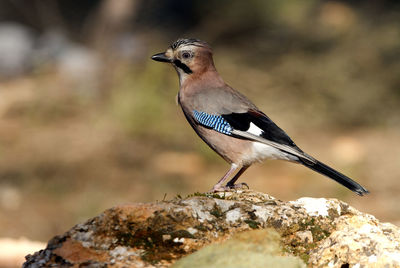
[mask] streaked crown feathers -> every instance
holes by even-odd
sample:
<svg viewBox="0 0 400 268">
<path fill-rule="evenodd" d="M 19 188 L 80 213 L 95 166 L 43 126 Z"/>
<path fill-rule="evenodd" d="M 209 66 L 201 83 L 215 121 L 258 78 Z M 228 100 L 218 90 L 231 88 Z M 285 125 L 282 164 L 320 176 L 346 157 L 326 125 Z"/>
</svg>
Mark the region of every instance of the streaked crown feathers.
<svg viewBox="0 0 400 268">
<path fill-rule="evenodd" d="M 211 49 L 211 47 L 205 42 L 198 39 L 190 38 L 188 39 L 179 39 L 173 43 L 170 47 L 174 50 L 175 50 L 182 46 L 191 45 L 201 47 L 205 47 Z"/>
</svg>

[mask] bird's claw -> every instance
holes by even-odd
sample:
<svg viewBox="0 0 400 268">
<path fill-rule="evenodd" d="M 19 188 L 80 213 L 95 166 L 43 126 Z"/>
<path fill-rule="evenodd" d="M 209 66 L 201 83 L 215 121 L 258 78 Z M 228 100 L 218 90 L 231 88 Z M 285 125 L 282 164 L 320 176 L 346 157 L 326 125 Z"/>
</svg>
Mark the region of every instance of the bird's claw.
<svg viewBox="0 0 400 268">
<path fill-rule="evenodd" d="M 210 192 L 216 193 L 217 192 L 224 192 L 233 190 L 242 189 L 245 187 L 248 189 L 250 189 L 247 183 L 241 182 L 243 183 L 233 184 L 230 185 L 228 183 L 226 186 L 218 185 L 218 184 L 213 187 Z"/>
<path fill-rule="evenodd" d="M 250 188 L 247 183 L 243 182 L 241 183 L 230 185 L 227 184 L 226 187 L 229 187 L 231 189 L 243 189 L 245 186 L 247 189 L 251 189 Z"/>
</svg>

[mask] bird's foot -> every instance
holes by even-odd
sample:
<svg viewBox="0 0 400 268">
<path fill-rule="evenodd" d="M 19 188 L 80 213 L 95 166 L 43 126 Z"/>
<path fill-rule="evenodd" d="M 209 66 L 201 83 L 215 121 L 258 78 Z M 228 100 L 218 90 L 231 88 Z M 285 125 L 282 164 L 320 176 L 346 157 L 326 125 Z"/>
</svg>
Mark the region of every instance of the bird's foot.
<svg viewBox="0 0 400 268">
<path fill-rule="evenodd" d="M 214 192 L 212 193 L 218 192 L 222 192 L 234 190 L 246 188 L 249 189 L 249 188 L 248 184 L 243 182 L 244 183 L 232 184 L 230 185 L 228 184 L 225 186 L 217 184 L 212 188 L 210 192 Z"/>
<path fill-rule="evenodd" d="M 229 183 L 225 186 L 231 189 L 241 189 L 245 188 L 250 189 L 250 188 L 247 183 L 243 182 L 242 183 L 232 184 L 230 185 Z"/>
</svg>

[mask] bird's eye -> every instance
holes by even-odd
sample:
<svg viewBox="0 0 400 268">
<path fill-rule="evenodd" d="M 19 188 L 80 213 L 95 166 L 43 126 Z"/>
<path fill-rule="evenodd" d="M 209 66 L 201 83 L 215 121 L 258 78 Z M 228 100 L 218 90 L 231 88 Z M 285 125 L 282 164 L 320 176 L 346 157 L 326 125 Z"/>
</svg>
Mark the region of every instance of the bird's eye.
<svg viewBox="0 0 400 268">
<path fill-rule="evenodd" d="M 192 56 L 191 53 L 187 52 L 183 52 L 182 54 L 182 58 L 184 59 L 188 59 Z"/>
</svg>

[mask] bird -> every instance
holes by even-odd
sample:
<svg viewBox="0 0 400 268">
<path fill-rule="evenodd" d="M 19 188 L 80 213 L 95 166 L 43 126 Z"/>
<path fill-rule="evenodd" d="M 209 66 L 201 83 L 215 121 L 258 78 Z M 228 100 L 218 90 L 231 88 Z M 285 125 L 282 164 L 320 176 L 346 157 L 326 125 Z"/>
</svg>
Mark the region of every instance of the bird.
<svg viewBox="0 0 400 268">
<path fill-rule="evenodd" d="M 211 46 L 206 42 L 193 38 L 181 38 L 171 44 L 165 52 L 155 54 L 150 58 L 155 61 L 169 63 L 175 68 L 179 78 L 179 88 L 177 100 L 187 120 L 200 138 L 219 155 L 230 164 L 230 168 L 213 187 L 210 192 L 221 192 L 246 187 L 247 183 L 235 183 L 238 179 L 252 164 L 266 160 L 284 160 L 302 165 L 327 177 L 339 183 L 361 196 L 370 193 L 367 189 L 345 175 L 323 163 L 301 150 L 283 130 L 279 127 L 251 101 L 241 93 L 226 84 L 217 71 L 213 59 L 213 52 Z"/>
</svg>

